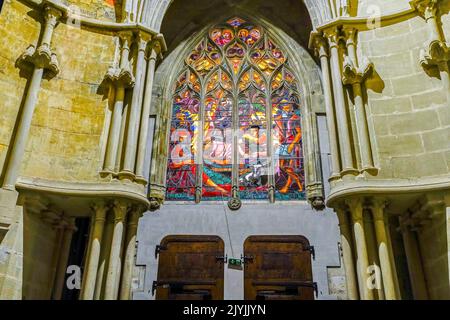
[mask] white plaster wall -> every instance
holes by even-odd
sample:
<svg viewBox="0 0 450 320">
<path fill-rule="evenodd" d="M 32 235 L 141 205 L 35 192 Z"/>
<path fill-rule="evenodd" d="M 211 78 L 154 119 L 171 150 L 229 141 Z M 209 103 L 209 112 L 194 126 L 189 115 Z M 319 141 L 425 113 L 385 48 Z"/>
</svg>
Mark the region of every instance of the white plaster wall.
<svg viewBox="0 0 450 320">
<path fill-rule="evenodd" d="M 229 258 L 234 257 L 240 258 L 246 238 L 252 235 L 304 235 L 315 248 L 316 256 L 312 262 L 313 270 L 313 280 L 317 282 L 319 291 L 318 299 L 334 299 L 328 293 L 327 267 L 340 265 L 338 247 L 339 232 L 337 219 L 334 213 L 328 210 L 320 212 L 313 211 L 306 202 L 296 202 L 269 204 L 265 203 L 244 203 L 239 211 L 230 211 L 225 203 L 216 202 L 212 203 L 205 202 L 199 205 L 183 203 L 172 203 L 168 202 L 159 211 L 146 213 L 139 222 L 138 239 L 137 266 L 145 266 L 145 275 L 144 284 L 140 284 L 143 290 L 134 293 L 134 299 L 155 299 L 151 294 L 152 283 L 157 279 L 158 260 L 154 256 L 155 247 L 165 236 L 186 234 L 197 235 L 216 235 L 221 237 L 225 244 L 225 251 Z M 243 300 L 243 271 L 228 269 L 225 264 L 225 273 L 224 296 L 226 300 L 232 299 Z"/>
</svg>

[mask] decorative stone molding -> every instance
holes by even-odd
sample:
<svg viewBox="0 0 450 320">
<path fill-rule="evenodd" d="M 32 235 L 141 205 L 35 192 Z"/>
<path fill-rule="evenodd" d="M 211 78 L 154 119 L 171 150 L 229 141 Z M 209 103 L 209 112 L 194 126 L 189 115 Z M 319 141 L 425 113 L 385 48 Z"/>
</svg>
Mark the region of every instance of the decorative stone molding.
<svg viewBox="0 0 450 320">
<path fill-rule="evenodd" d="M 367 59 L 364 59 L 363 65 L 359 67 L 355 65 L 355 63 L 351 60 L 349 56 L 345 56 L 344 59 L 343 72 L 343 76 L 342 80 L 344 85 L 363 84 L 367 79 L 371 77 L 374 71 L 374 64 Z"/>
<path fill-rule="evenodd" d="M 227 204 L 229 209 L 233 211 L 236 211 L 240 209 L 242 205 L 242 201 L 237 197 L 234 197 L 230 199 Z"/>
<path fill-rule="evenodd" d="M 149 202 L 150 202 L 149 206 L 149 210 L 151 211 L 155 211 L 159 210 L 161 206 L 163 203 L 163 199 L 154 197 L 150 197 L 152 198 L 149 198 Z"/>
<path fill-rule="evenodd" d="M 441 17 L 444 13 L 448 13 L 450 9 L 450 1 L 446 0 L 414 0 L 410 2 L 411 7 L 415 9 L 422 18 L 424 18 L 429 28 L 430 41 L 420 52 L 420 63 L 427 74 L 431 77 L 437 77 L 447 82 L 447 89 L 450 89 L 449 69 L 450 53 L 449 45 L 445 42 L 444 32 L 442 28 Z"/>
<path fill-rule="evenodd" d="M 135 79 L 129 68 L 125 69 L 119 67 L 115 67 L 111 66 L 105 75 L 104 79 L 111 87 L 122 86 L 125 88 L 131 88 L 133 87 L 135 83 Z"/>
<path fill-rule="evenodd" d="M 322 183 L 317 183 L 313 184 L 309 184 L 306 188 L 308 199 L 313 209 L 320 211 L 324 210 L 325 208 L 325 202 L 323 192 L 323 187 Z"/>
<path fill-rule="evenodd" d="M 32 67 L 44 69 L 46 72 L 45 76 L 48 78 L 52 78 L 56 76 L 60 72 L 59 65 L 56 54 L 51 52 L 50 48 L 46 45 L 42 45 L 37 48 L 33 45 L 30 45 L 25 51 L 18 59 L 16 63 L 16 67 L 31 69 Z"/>
<path fill-rule="evenodd" d="M 427 74 L 431 77 L 440 77 L 440 72 L 448 71 L 448 64 L 450 61 L 450 47 L 445 42 L 438 40 L 434 40 L 430 42 L 427 48 L 422 49 L 420 52 L 420 63 L 423 68 Z"/>
</svg>

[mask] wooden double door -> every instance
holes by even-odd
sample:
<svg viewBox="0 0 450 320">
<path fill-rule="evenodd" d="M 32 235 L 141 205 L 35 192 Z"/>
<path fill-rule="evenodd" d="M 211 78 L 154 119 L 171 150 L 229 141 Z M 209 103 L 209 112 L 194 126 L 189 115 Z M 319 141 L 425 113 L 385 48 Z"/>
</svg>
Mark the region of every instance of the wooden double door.
<svg viewBox="0 0 450 320">
<path fill-rule="evenodd" d="M 244 277 L 244 299 L 249 300 L 309 300 L 314 299 L 314 292 L 317 288 L 312 278 L 311 256 L 314 252 L 307 239 L 302 236 L 251 236 L 245 241 L 242 258 Z M 158 280 L 153 283 L 153 293 L 156 294 L 156 299 L 167 300 L 221 300 L 224 296 L 224 267 L 227 262 L 224 250 L 224 242 L 220 237 L 212 236 L 179 235 L 165 237 L 155 249 L 155 255 L 159 256 L 158 273 Z"/>
</svg>

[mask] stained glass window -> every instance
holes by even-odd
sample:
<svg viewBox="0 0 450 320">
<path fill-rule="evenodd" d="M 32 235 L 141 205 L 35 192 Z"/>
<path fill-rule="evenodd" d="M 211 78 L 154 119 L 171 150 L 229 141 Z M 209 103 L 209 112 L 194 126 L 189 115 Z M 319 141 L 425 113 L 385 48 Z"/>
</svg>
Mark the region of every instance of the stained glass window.
<svg viewBox="0 0 450 320">
<path fill-rule="evenodd" d="M 189 54 L 185 61 L 185 65 L 174 86 L 166 190 L 166 200 L 221 200 L 236 196 L 242 199 L 256 199 L 301 200 L 305 199 L 304 186 L 304 169 L 302 143 L 300 94 L 295 76 L 289 65 L 288 57 L 264 29 L 236 16 L 210 29 Z"/>
</svg>

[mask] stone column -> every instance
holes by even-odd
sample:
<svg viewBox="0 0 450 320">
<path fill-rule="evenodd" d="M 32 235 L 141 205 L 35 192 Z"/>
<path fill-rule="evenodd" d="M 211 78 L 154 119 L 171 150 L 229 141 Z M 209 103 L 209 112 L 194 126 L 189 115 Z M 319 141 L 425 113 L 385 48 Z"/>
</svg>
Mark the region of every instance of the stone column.
<svg viewBox="0 0 450 320">
<path fill-rule="evenodd" d="M 407 262 L 409 273 L 413 294 L 414 300 L 428 300 L 428 295 L 427 289 L 422 262 L 421 255 L 419 249 L 419 245 L 417 241 L 416 235 L 411 229 L 410 224 L 411 224 L 407 217 L 400 217 L 399 220 L 401 233 L 403 238 L 404 246 L 407 258 Z"/>
<path fill-rule="evenodd" d="M 353 241 L 350 226 L 348 219 L 348 214 L 344 208 L 337 208 L 336 211 L 339 221 L 340 232 L 341 236 L 341 240 L 342 254 L 345 271 L 347 290 L 348 299 L 353 300 L 359 300 L 357 277 L 356 279 L 355 266 L 353 256 Z"/>
<path fill-rule="evenodd" d="M 106 215 L 105 226 L 103 231 L 102 244 L 100 255 L 100 260 L 98 269 L 97 274 L 95 287 L 94 300 L 100 300 L 104 298 L 104 291 L 105 287 L 107 270 L 108 270 L 109 258 L 111 250 L 111 244 L 113 235 L 114 227 L 114 213 L 110 209 Z"/>
<path fill-rule="evenodd" d="M 148 133 L 149 123 L 149 119 L 152 101 L 153 84 L 155 67 L 156 62 L 157 58 L 157 51 L 158 47 L 153 47 L 157 45 L 153 42 L 151 47 L 147 65 L 147 77 L 146 81 L 144 97 L 143 106 L 139 136 L 139 141 L 137 158 L 136 165 L 136 182 L 143 184 L 147 184 L 147 180 L 144 176 L 144 166 L 146 151 L 147 139 L 153 139 L 153 137 L 147 137 Z"/>
<path fill-rule="evenodd" d="M 139 208 L 135 208 L 129 215 L 127 223 L 127 229 L 125 243 L 125 254 L 123 266 L 123 269 L 120 287 L 120 300 L 129 300 L 131 297 L 131 286 L 134 264 L 135 266 L 136 244 L 136 238 L 138 223 L 139 218 L 142 210 Z"/>
<path fill-rule="evenodd" d="M 373 65 L 369 64 L 365 66 L 364 70 L 360 70 L 356 51 L 356 44 L 357 30 L 353 28 L 347 28 L 345 32 L 347 39 L 346 43 L 348 52 L 348 59 L 344 62 L 343 79 L 343 83 L 351 85 L 353 90 L 355 121 L 356 119 L 356 127 L 359 144 L 359 148 L 361 159 L 361 166 L 362 171 L 367 171 L 372 172 L 374 168 L 367 122 L 366 114 L 363 97 L 363 87 L 365 80 L 373 71 Z"/>
<path fill-rule="evenodd" d="M 106 215 L 108 208 L 103 202 L 98 202 L 93 205 L 94 216 L 93 217 L 91 226 L 92 230 L 91 238 L 89 240 L 89 247 L 90 245 L 89 255 L 86 262 L 85 273 L 83 288 L 80 294 L 80 298 L 83 300 L 93 300 L 99 263 L 100 255 L 102 244 L 102 240 L 103 232 L 105 224 Z"/>
<path fill-rule="evenodd" d="M 130 52 L 129 44 L 131 40 L 132 34 L 128 32 L 119 34 L 122 41 L 122 50 L 119 68 L 110 68 L 105 76 L 105 80 L 115 89 L 115 99 L 112 116 L 105 159 L 104 170 L 103 169 L 104 174 L 113 174 L 115 170 L 116 159 L 119 147 L 120 134 L 122 123 L 122 115 L 124 107 L 125 89 L 134 86 L 134 78 L 130 69 L 129 58 L 129 50 Z"/>
<path fill-rule="evenodd" d="M 341 176 L 342 175 L 352 174 L 357 175 L 358 171 L 354 169 L 353 161 L 349 130 L 349 124 L 347 116 L 347 108 L 343 88 L 341 72 L 339 52 L 338 48 L 340 37 L 339 30 L 328 30 L 325 34 L 329 41 L 330 53 L 330 60 L 332 80 L 337 122 L 342 168 Z"/>
<path fill-rule="evenodd" d="M 118 176 L 122 179 L 134 180 L 135 174 L 136 155 L 138 146 L 138 132 L 142 106 L 140 103 L 140 97 L 141 87 L 143 86 L 142 77 L 145 61 L 145 54 L 148 41 L 147 37 L 143 34 L 139 33 L 136 37 L 136 41 L 138 45 L 138 49 L 136 67 L 136 74 L 135 76 L 136 82 L 133 89 L 132 99 L 131 104 L 125 142 L 126 140 L 124 159 L 124 163 L 121 171 Z"/>
<path fill-rule="evenodd" d="M 40 44 L 36 50 L 34 46 L 29 46 L 25 53 L 20 56 L 18 60 L 19 65 L 31 64 L 33 67 L 32 77 L 31 77 L 22 110 L 19 114 L 17 121 L 18 125 L 11 146 L 10 156 L 5 165 L 5 173 L 3 183 L 3 188 L 11 190 L 14 190 L 21 165 L 35 108 L 37 101 L 42 79 L 45 72 L 54 77 L 59 71 L 58 63 L 55 54 L 50 50 L 52 35 L 57 23 L 62 14 L 59 10 L 49 6 L 44 7 L 44 29 Z"/>
<path fill-rule="evenodd" d="M 391 228 L 390 218 L 391 218 L 385 211 L 385 217 L 384 219 L 385 223 L 385 227 L 387 231 L 387 247 L 392 249 L 389 252 L 389 257 L 390 259 L 393 272 L 393 276 L 395 288 L 396 296 L 398 300 L 401 300 L 402 298 L 398 276 L 397 267 L 396 262 L 394 256 L 394 246 L 392 240 L 391 234 L 393 231 Z"/>
<path fill-rule="evenodd" d="M 333 97 L 333 90 L 330 77 L 328 46 L 326 41 L 322 36 L 317 33 L 315 33 L 312 37 L 313 44 L 321 63 L 322 77 L 324 93 L 326 112 L 327 126 L 328 130 L 331 158 L 331 175 L 330 179 L 335 179 L 340 177 L 339 174 L 341 170 L 340 161 L 339 148 L 337 139 L 336 120 Z"/>
<path fill-rule="evenodd" d="M 60 250 L 61 250 L 59 257 L 55 283 L 52 298 L 54 300 L 61 300 L 63 291 L 65 285 L 65 281 L 68 259 L 70 254 L 70 250 L 73 233 L 77 230 L 75 226 L 75 218 L 70 218 L 68 225 L 65 227 Z"/>
<path fill-rule="evenodd" d="M 363 208 L 362 199 L 358 198 L 354 198 L 346 201 L 350 211 L 353 225 L 353 230 L 356 249 L 356 254 L 357 262 L 356 260 L 358 279 L 360 298 L 363 300 L 374 300 L 373 290 L 369 288 L 367 284 L 368 276 L 368 268 L 369 266 L 366 239 L 364 227 L 363 216 Z"/>
<path fill-rule="evenodd" d="M 382 276 L 385 299 L 388 300 L 397 300 L 395 289 L 393 270 L 392 266 L 393 262 L 390 258 L 390 252 L 393 248 L 388 247 L 388 242 L 387 231 L 385 227 L 385 217 L 384 212 L 385 204 L 385 200 L 381 199 L 374 199 L 370 205 L 370 209 L 373 216 L 376 236 L 378 253 L 380 264 Z"/>
<path fill-rule="evenodd" d="M 57 277 L 58 272 L 58 265 L 60 258 L 62 250 L 62 246 L 65 228 L 67 222 L 63 220 L 60 220 L 54 224 L 54 229 L 58 230 L 57 231 L 57 234 L 56 241 L 53 253 L 52 261 L 50 271 L 50 278 L 51 280 L 48 287 L 50 292 L 49 297 L 52 297 L 53 293 L 53 290 L 55 286 L 55 282 Z"/>
<path fill-rule="evenodd" d="M 124 220 L 126 216 L 128 208 L 128 204 L 124 202 L 118 200 L 114 202 L 113 212 L 114 210 L 114 228 L 109 259 L 109 261 L 106 278 L 105 292 L 104 296 L 105 300 L 116 300 L 117 298 L 116 293 L 115 295 L 117 285 L 120 280 L 120 275 L 118 272 L 121 262 L 121 256 L 124 224 Z"/>
</svg>

